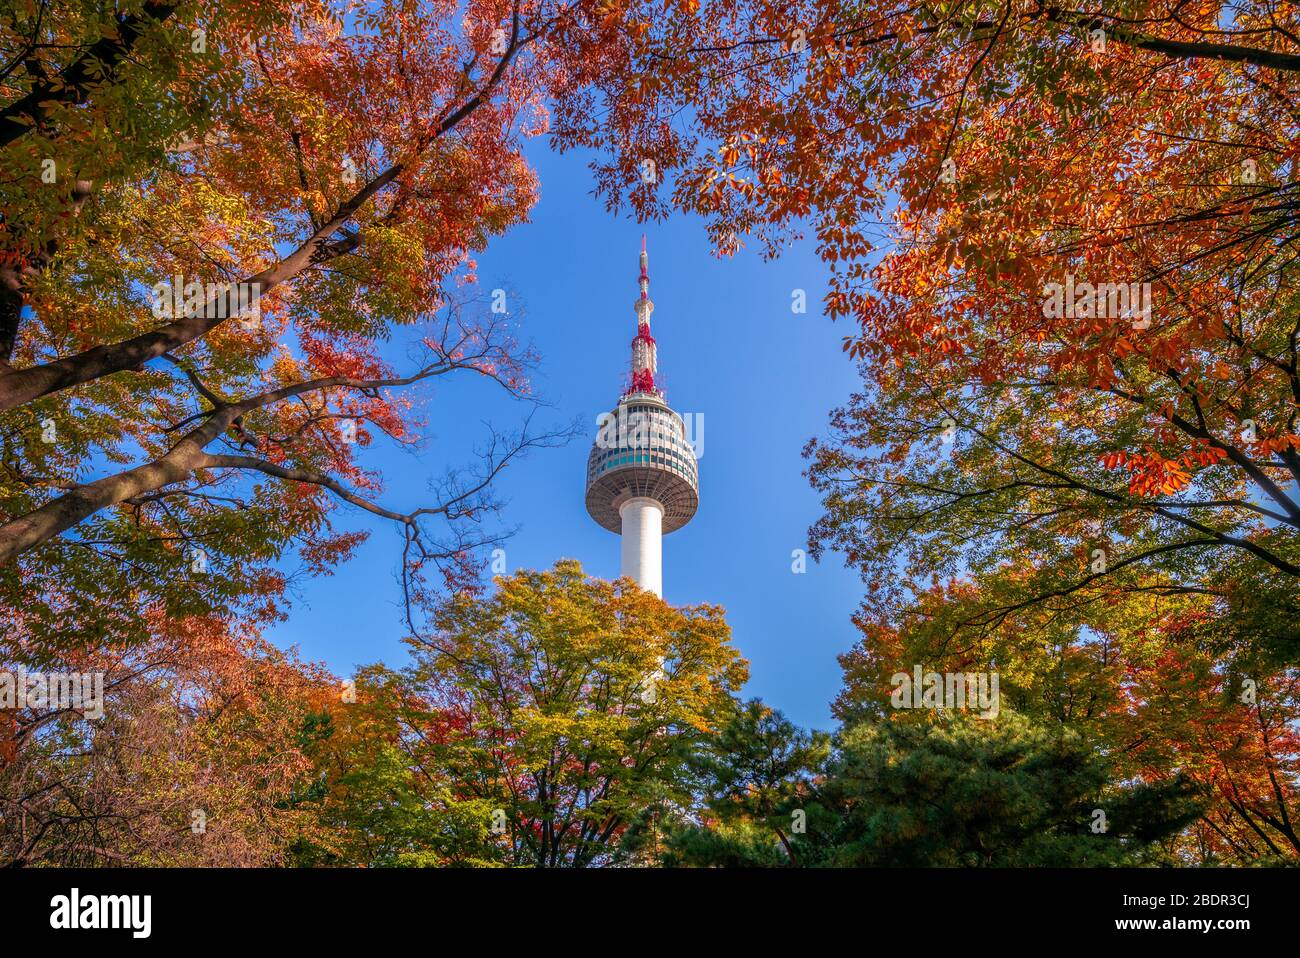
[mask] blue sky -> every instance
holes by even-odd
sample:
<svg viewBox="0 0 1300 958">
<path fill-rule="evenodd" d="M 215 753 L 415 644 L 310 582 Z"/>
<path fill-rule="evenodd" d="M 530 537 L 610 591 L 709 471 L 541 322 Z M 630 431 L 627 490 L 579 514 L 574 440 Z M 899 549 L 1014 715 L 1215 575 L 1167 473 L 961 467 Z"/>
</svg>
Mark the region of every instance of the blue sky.
<svg viewBox="0 0 1300 958">
<path fill-rule="evenodd" d="M 654 329 L 668 402 L 681 413 L 702 413 L 705 424 L 699 511 L 690 524 L 664 538 L 664 598 L 673 604 L 716 603 L 726 607 L 734 643 L 752 666 L 746 695 L 758 695 L 802 725 L 830 728 L 829 704 L 840 684 L 836 656 L 856 641 L 849 617 L 862 595 L 858 578 L 833 555 L 799 575 L 791 572 L 791 550 L 805 547 L 807 527 L 818 517 L 818 501 L 802 475 L 801 447 L 811 436 L 824 434 L 828 410 L 846 400 L 858 379 L 839 346 L 847 327 L 832 323 L 819 312 L 828 273 L 805 242 L 769 263 L 748 249 L 725 261 L 712 256 L 702 223 L 685 216 L 646 226 L 609 214 L 591 194 L 592 179 L 580 154 L 556 155 L 543 140 L 533 140 L 527 153 L 541 176 L 541 197 L 529 222 L 494 240 L 479 260 L 480 286 L 509 288 L 511 316 L 542 356 L 533 387 L 551 406 L 542 416 L 550 425 L 581 419 L 591 433 L 561 448 L 537 450 L 504 473 L 497 491 L 507 502 L 503 522 L 520 530 L 505 546 L 508 569 L 548 567 L 560 558 L 577 558 L 591 574 L 611 578 L 619 573 L 619 538 L 595 525 L 584 509 L 584 472 L 597 415 L 613 407 L 628 367 L 641 233 L 648 234 Z M 373 529 L 369 542 L 333 576 L 300 584 L 289 620 L 271 630 L 268 637 L 344 674 L 369 662 L 405 663 L 398 583 L 400 533 L 380 520 L 344 506 L 337 527 Z M 461 380 L 426 389 L 428 430 L 417 452 L 376 443 L 363 460 L 385 474 L 384 504 L 406 510 L 433 499 L 426 486 L 449 468 L 468 462 L 488 420 L 501 429 L 518 426 L 527 410 L 485 384 Z M 793 314 L 790 299 L 796 287 L 807 291 L 808 313 Z"/>
</svg>

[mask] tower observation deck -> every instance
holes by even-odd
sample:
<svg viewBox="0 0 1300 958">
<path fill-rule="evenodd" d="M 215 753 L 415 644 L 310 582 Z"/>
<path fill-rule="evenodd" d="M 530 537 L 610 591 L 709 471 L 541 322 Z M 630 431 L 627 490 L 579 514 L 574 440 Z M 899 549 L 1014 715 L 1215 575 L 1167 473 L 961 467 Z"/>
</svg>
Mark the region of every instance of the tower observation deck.
<svg viewBox="0 0 1300 958">
<path fill-rule="evenodd" d="M 662 535 L 683 527 L 698 509 L 698 464 L 681 416 L 670 408 L 656 382 L 657 345 L 650 331 L 650 317 L 655 307 L 648 294 L 648 261 L 644 237 L 640 257 L 639 295 L 634 307 L 637 317 L 637 332 L 631 343 L 632 363 L 630 383 L 614 409 L 602 417 L 587 465 L 586 508 L 599 525 L 621 536 L 621 574 L 635 580 L 641 587 L 662 597 Z"/>
</svg>

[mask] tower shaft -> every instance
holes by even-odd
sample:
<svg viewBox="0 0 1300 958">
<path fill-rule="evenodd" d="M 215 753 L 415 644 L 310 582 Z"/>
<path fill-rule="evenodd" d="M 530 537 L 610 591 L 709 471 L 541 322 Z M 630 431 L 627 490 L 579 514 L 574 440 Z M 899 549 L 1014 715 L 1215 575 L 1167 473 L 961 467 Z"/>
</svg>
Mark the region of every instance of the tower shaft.
<svg viewBox="0 0 1300 958">
<path fill-rule="evenodd" d="M 662 598 L 662 543 L 663 507 L 657 500 L 646 497 L 633 497 L 620 506 L 621 530 L 621 575 L 633 579 L 643 590 L 652 592 Z"/>
</svg>

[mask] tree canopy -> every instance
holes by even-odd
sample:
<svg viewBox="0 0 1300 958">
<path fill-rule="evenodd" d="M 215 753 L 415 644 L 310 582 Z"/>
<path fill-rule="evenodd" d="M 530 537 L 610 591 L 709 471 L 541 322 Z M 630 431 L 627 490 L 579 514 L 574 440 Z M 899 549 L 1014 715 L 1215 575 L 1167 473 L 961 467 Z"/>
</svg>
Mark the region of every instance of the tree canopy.
<svg viewBox="0 0 1300 958">
<path fill-rule="evenodd" d="M 1300 9 L 1274 0 L 1125 0 L 1075 9 L 1029 0 L 851 4 L 840 0 L 366 0 L 15 1 L 0 19 L 0 675 L 61 669 L 103 676 L 109 706 L 102 721 L 50 703 L 0 707 L 0 862 L 15 865 L 661 866 L 986 866 L 1295 864 L 1300 810 L 1300 310 L 1295 275 Z M 808 535 L 814 557 L 842 556 L 863 582 L 831 732 L 800 728 L 769 703 L 740 697 L 748 674 L 719 605 L 671 606 L 627 580 L 595 580 L 572 560 L 483 582 L 483 552 L 503 539 L 495 487 L 501 471 L 571 432 L 539 421 L 529 380 L 540 359 L 527 343 L 515 290 L 480 290 L 475 255 L 527 217 L 540 192 L 523 143 L 538 134 L 591 159 L 596 191 L 616 213 L 700 216 L 719 256 L 753 247 L 767 258 L 808 239 L 830 274 L 824 305 L 862 382 L 805 448 L 808 478 L 821 503 Z M 287 613 L 292 577 L 330 573 L 365 537 L 335 527 L 339 507 L 397 529 L 408 663 L 370 663 L 345 680 L 264 641 L 260 630 Z M 376 443 L 416 448 L 431 409 L 466 381 L 488 382 L 521 402 L 519 422 L 487 425 L 481 462 L 448 468 L 421 505 L 392 505 L 368 452 Z M 966 704 L 900 709 L 890 685 L 913 670 L 998 678 L 999 707 L 983 715 Z"/>
</svg>

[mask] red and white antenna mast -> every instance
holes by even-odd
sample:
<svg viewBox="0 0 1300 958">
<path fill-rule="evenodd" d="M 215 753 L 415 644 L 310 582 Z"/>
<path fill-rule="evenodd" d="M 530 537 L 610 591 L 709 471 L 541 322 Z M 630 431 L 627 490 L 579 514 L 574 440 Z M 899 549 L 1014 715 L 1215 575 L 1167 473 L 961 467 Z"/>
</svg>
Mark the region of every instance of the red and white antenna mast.
<svg viewBox="0 0 1300 958">
<path fill-rule="evenodd" d="M 662 397 L 662 391 L 656 387 L 655 376 L 657 369 L 657 346 L 650 329 L 650 318 L 654 308 L 653 302 L 649 297 L 648 255 L 646 248 L 646 238 L 643 233 L 640 257 L 639 296 L 634 305 L 638 323 L 637 333 L 632 342 L 632 359 L 631 382 L 624 395 L 646 393 Z"/>
</svg>

